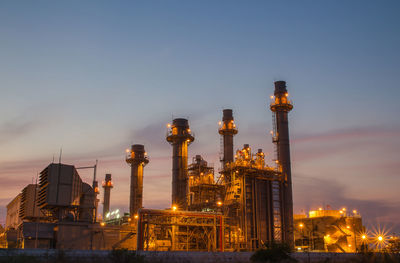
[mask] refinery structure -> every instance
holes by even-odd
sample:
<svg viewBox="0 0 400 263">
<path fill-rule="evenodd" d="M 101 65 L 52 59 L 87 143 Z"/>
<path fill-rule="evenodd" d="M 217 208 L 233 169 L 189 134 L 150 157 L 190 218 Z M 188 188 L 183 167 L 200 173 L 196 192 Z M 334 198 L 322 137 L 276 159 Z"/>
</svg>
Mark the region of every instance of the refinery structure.
<svg viewBox="0 0 400 263">
<path fill-rule="evenodd" d="M 41 172 L 39 183 L 29 185 L 7 206 L 7 240 L 10 247 L 31 248 L 88 249 L 106 249 L 125 248 L 133 250 L 180 251 L 253 251 L 273 243 L 285 243 L 294 248 L 305 249 L 320 243 L 304 236 L 305 227 L 299 230 L 299 224 L 306 226 L 315 222 L 312 218 L 293 218 L 293 205 L 288 113 L 293 109 L 284 81 L 276 81 L 274 95 L 269 106 L 273 116 L 272 140 L 276 148 L 276 167 L 267 166 L 262 148 L 254 151 L 247 143 L 240 149 L 234 152 L 234 137 L 238 132 L 231 109 L 224 109 L 218 131 L 223 143 L 222 170 L 217 174 L 212 166 L 197 153 L 189 164 L 188 148 L 195 139 L 187 119 L 177 118 L 169 124 L 166 139 L 172 149 L 172 195 L 170 208 L 164 210 L 143 208 L 143 179 L 146 164 L 150 162 L 143 144 L 135 144 L 126 152 L 126 162 L 131 167 L 129 207 L 129 212 L 120 217 L 110 210 L 110 198 L 113 186 L 111 174 L 106 174 L 103 184 L 103 216 L 101 221 L 96 218 L 99 192 L 96 176 L 97 163 L 92 167 L 79 167 L 58 163 L 52 163 Z M 77 171 L 84 168 L 94 168 L 94 177 L 92 186 L 82 181 Z M 343 246 L 343 242 L 336 241 L 335 249 Z M 356 226 L 361 229 L 361 218 L 358 219 Z M 357 241 L 351 240 L 357 247 Z"/>
</svg>

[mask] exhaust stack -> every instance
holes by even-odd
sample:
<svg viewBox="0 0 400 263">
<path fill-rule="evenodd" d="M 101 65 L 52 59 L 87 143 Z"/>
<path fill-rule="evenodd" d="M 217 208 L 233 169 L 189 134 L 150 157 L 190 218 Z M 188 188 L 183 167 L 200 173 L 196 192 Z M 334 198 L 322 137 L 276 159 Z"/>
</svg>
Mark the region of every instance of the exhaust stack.
<svg viewBox="0 0 400 263">
<path fill-rule="evenodd" d="M 178 118 L 173 120 L 172 126 L 168 125 L 169 128 L 166 139 L 173 147 L 172 166 L 172 205 L 182 210 L 187 210 L 188 204 L 187 196 L 188 194 L 188 145 L 195 140 L 191 133 L 187 119 Z"/>
<path fill-rule="evenodd" d="M 142 208 L 143 198 L 143 172 L 144 168 L 149 162 L 149 158 L 148 160 L 147 154 L 144 149 L 144 145 L 138 144 L 134 144 L 136 145 L 132 145 L 131 150 L 127 150 L 128 155 L 127 156 L 126 161 L 131 167 L 131 175 L 130 198 L 130 217 L 137 215 L 139 209 Z"/>
<path fill-rule="evenodd" d="M 232 113 L 232 109 L 224 109 L 223 111 L 223 115 L 222 122 L 220 122 L 220 126 L 219 133 L 223 138 L 223 159 L 221 160 L 223 164 L 223 167 L 225 167 L 227 163 L 233 162 L 234 151 L 233 150 L 233 136 L 237 134 L 239 132 L 238 131 L 234 122 L 233 114 Z"/>
<path fill-rule="evenodd" d="M 285 177 L 285 180 L 281 188 L 282 204 L 282 236 L 283 241 L 287 243 L 292 247 L 294 246 L 293 241 L 293 208 L 292 185 L 291 170 L 289 137 L 288 114 L 293 108 L 293 106 L 289 100 L 285 81 L 276 81 L 274 95 L 272 98 L 272 102 L 270 106 L 271 111 L 275 113 L 275 119 L 273 135 L 273 140 L 277 148 L 277 160 L 279 169 Z"/>
<path fill-rule="evenodd" d="M 102 185 L 103 189 L 104 188 L 103 207 L 103 221 L 105 221 L 107 215 L 110 211 L 110 196 L 111 188 L 113 188 L 113 186 L 111 178 L 111 174 L 106 174 L 105 176 L 105 180 Z"/>
</svg>

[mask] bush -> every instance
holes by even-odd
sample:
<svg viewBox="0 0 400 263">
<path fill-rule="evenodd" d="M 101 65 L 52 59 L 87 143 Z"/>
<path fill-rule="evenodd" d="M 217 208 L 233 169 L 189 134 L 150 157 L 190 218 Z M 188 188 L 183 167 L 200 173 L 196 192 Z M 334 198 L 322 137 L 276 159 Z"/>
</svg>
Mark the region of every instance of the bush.
<svg viewBox="0 0 400 263">
<path fill-rule="evenodd" d="M 366 253 L 360 253 L 355 257 L 351 260 L 348 262 L 357 263 L 400 263 L 400 256 L 399 254 L 389 253 L 378 253 L 368 252 Z"/>
<path fill-rule="evenodd" d="M 41 261 L 37 258 L 33 256 L 30 256 L 22 254 L 23 255 L 11 255 L 3 257 L 0 257 L 0 263 L 27 263 L 25 262 L 34 263 L 40 263 Z"/>
<path fill-rule="evenodd" d="M 290 253 L 292 252 L 290 248 L 287 244 L 281 244 L 273 243 L 269 245 L 264 249 L 257 250 L 250 258 L 251 262 L 257 263 L 266 262 L 297 262 L 297 260 L 291 257 Z"/>
<path fill-rule="evenodd" d="M 118 263 L 145 263 L 145 259 L 144 261 L 145 256 L 139 255 L 135 252 L 137 251 L 129 251 L 126 249 L 115 249 L 110 252 L 110 258 L 111 262 Z"/>
</svg>

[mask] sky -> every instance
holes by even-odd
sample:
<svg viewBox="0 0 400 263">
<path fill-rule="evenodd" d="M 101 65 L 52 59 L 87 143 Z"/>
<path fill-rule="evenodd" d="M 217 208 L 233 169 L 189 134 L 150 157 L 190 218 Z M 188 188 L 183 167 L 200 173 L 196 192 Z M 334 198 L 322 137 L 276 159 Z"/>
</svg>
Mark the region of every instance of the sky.
<svg viewBox="0 0 400 263">
<path fill-rule="evenodd" d="M 275 151 L 269 133 L 272 128 L 272 117 L 269 108 L 269 97 L 273 92 L 273 81 L 285 80 L 294 108 L 289 115 L 295 214 L 324 207 L 358 209 L 366 227 L 379 224 L 400 234 L 400 174 L 398 166 L 400 162 L 400 16 L 400 1 L 160 1 L 0 1 L 0 223 L 5 224 L 6 205 L 50 163 L 58 158 L 62 147 L 62 162 L 79 167 L 93 165 L 98 158 L 98 180 L 104 180 L 105 173 L 112 173 L 114 185 L 111 194 L 111 209 L 128 210 L 130 170 L 125 161 L 125 150 L 132 144 L 144 144 L 150 160 L 144 171 L 144 206 L 148 208 L 165 208 L 170 206 L 171 194 L 172 147 L 165 140 L 166 124 L 176 117 L 188 118 L 196 139 L 189 148 L 189 163 L 194 155 L 200 154 L 217 169 L 219 165 L 220 139 L 217 131 L 223 108 L 232 108 L 239 133 L 234 137 L 235 150 L 247 143 L 255 150 L 262 147 L 271 166 Z M 79 170 L 82 179 L 90 184 L 93 174 L 92 170 Z"/>
</svg>

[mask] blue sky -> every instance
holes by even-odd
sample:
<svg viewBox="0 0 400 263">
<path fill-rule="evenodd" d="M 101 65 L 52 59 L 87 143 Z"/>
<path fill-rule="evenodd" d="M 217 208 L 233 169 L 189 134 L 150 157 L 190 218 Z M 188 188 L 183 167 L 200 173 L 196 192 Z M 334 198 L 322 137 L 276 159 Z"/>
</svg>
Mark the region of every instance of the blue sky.
<svg viewBox="0 0 400 263">
<path fill-rule="evenodd" d="M 273 147 L 268 133 L 272 126 L 268 97 L 273 93 L 274 80 L 286 80 L 291 99 L 296 103 L 290 119 L 294 191 L 296 212 L 329 204 L 336 209 L 343 206 L 360 210 L 367 223 L 381 222 L 400 232 L 400 199 L 398 195 L 400 143 L 399 99 L 400 65 L 400 4 L 396 1 L 250 1 L 72 1 L 64 2 L 42 1 L 0 1 L 0 176 L 3 180 L 0 193 L 0 222 L 4 222 L 6 204 L 49 163 L 62 146 L 64 162 L 77 165 L 89 165 L 99 158 L 99 178 L 107 172 L 113 173 L 115 187 L 112 192 L 112 206 L 127 210 L 129 191 L 129 168 L 124 162 L 124 149 L 133 143 L 144 143 L 151 160 L 145 171 L 144 202 L 145 207 L 163 208 L 169 206 L 171 182 L 171 148 L 165 140 L 165 125 L 173 117 L 187 117 L 197 140 L 190 146 L 189 155 L 201 154 L 218 168 L 219 136 L 216 127 L 224 108 L 232 108 L 239 130 L 235 140 L 235 148 L 247 142 L 255 149 L 261 148 L 270 153 L 269 159 L 273 159 Z M 90 171 L 84 171 L 81 176 L 88 181 L 92 180 Z"/>
</svg>

